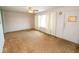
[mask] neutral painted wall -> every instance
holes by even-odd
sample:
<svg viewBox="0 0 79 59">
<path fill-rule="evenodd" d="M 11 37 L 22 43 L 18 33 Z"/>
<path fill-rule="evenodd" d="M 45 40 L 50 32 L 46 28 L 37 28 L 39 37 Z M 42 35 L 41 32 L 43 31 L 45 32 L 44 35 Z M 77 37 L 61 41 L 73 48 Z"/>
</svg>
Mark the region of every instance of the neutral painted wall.
<svg viewBox="0 0 79 59">
<path fill-rule="evenodd" d="M 4 33 L 9 32 L 21 30 L 33 28 L 34 20 L 34 15 L 26 13 L 19 12 L 9 11 L 3 11 L 3 23 L 4 27 L 3 25 L 4 29 Z"/>
<path fill-rule="evenodd" d="M 2 22 L 1 9 L 0 11 L 0 52 L 2 52 L 3 51 L 4 39 L 3 31 Z"/>
<path fill-rule="evenodd" d="M 47 12 L 46 11 L 38 14 L 46 13 L 49 11 L 50 13 L 50 11 L 55 12 L 56 12 L 56 16 L 55 14 L 56 18 L 55 20 L 56 20 L 55 32 L 55 36 L 66 39 L 66 40 L 71 41 L 75 43 L 78 43 L 79 45 L 79 7 L 58 7 L 53 9 L 47 10 Z M 77 22 L 68 22 L 68 16 L 77 16 Z M 62 15 L 59 15 L 59 12 L 62 12 Z M 53 32 L 53 30 L 50 31 L 50 30 L 48 31 Z M 53 33 L 49 33 L 52 34 L 53 36 Z M 53 29 L 53 27 L 51 28 Z M 53 17 L 53 16 L 52 15 L 52 17 Z M 52 21 L 52 23 L 53 23 L 53 22 Z M 44 30 L 43 29 L 43 31 L 44 31 Z"/>
<path fill-rule="evenodd" d="M 79 45 L 79 7 L 62 7 L 57 9 L 56 8 L 57 16 L 57 22 L 56 26 L 57 24 L 56 29 L 56 36 L 61 37 L 59 38 L 63 38 L 70 41 L 75 42 L 73 43 L 78 43 Z M 77 21 L 75 22 L 68 22 L 68 16 L 77 16 Z M 58 15 L 60 11 L 61 13 L 62 11 L 62 15 Z"/>
<path fill-rule="evenodd" d="M 71 10 L 73 11 L 65 12 L 65 24 L 64 31 L 63 35 L 65 35 L 63 37 L 67 39 L 76 43 L 79 43 L 79 11 L 75 11 Z M 68 16 L 77 16 L 77 21 L 75 22 L 68 22 Z"/>
</svg>

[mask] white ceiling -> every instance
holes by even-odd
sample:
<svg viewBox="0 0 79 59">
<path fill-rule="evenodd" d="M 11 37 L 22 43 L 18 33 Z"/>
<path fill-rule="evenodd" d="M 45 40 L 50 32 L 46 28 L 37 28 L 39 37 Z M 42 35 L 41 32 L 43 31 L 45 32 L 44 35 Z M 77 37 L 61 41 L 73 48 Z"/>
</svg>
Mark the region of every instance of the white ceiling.
<svg viewBox="0 0 79 59">
<path fill-rule="evenodd" d="M 29 6 L 2 6 L 1 8 L 4 10 L 12 11 L 21 12 L 27 12 L 27 10 Z M 33 9 L 40 11 L 38 12 L 44 11 L 50 8 L 55 7 L 53 6 L 33 6 L 32 5 Z"/>
</svg>

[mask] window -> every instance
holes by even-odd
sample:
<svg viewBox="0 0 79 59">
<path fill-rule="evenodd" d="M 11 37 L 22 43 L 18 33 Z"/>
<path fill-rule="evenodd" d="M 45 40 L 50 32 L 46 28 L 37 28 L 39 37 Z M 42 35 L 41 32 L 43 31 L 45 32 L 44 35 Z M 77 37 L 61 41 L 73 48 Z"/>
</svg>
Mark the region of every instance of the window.
<svg viewBox="0 0 79 59">
<path fill-rule="evenodd" d="M 46 25 L 46 15 L 39 15 L 38 18 L 38 27 L 44 27 L 45 29 Z"/>
</svg>

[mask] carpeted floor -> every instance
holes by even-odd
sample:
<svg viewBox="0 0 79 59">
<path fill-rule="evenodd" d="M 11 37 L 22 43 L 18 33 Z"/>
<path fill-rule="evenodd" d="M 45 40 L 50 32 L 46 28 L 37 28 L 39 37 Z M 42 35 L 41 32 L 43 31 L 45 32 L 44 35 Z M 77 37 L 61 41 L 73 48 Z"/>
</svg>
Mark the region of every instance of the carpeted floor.
<svg viewBox="0 0 79 59">
<path fill-rule="evenodd" d="M 63 52 L 68 53 L 75 52 L 79 52 L 79 48 L 77 44 L 70 42 L 65 40 L 50 36 L 38 31 L 32 30 L 28 30 L 30 31 L 23 30 L 25 31 L 20 31 L 8 33 L 5 34 L 5 38 L 4 51 L 2 52 L 9 53 L 19 53 L 23 52 L 24 53 L 28 52 L 29 53 L 65 53 Z"/>
</svg>

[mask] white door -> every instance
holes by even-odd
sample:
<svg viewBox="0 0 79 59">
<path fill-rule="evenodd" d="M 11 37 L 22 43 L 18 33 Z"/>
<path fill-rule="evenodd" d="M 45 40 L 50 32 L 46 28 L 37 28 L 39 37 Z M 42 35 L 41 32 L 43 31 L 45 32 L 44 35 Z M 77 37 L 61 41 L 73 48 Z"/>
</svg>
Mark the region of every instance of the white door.
<svg viewBox="0 0 79 59">
<path fill-rule="evenodd" d="M 4 38 L 2 25 L 2 21 L 1 14 L 1 10 L 0 13 L 0 52 L 2 52 L 4 43 Z"/>
</svg>

